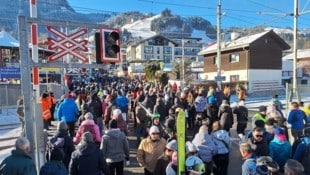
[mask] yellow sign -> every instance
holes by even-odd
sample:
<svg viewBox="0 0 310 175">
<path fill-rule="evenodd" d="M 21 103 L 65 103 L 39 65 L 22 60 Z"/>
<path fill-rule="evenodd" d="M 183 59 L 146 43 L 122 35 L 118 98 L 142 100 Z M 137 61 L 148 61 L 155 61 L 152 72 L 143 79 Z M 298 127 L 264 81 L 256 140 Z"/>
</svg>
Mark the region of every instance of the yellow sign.
<svg viewBox="0 0 310 175">
<path fill-rule="evenodd" d="M 60 72 L 60 68 L 51 68 L 43 67 L 38 69 L 41 71 L 49 71 Z"/>
</svg>

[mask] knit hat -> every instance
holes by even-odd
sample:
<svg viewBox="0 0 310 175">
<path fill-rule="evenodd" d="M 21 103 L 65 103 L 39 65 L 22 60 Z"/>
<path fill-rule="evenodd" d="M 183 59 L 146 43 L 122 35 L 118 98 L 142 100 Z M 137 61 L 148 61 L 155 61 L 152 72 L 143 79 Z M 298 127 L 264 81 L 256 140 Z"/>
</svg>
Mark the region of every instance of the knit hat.
<svg viewBox="0 0 310 175">
<path fill-rule="evenodd" d="M 68 127 L 65 121 L 60 121 L 57 126 L 57 130 L 67 130 L 68 128 Z"/>
<path fill-rule="evenodd" d="M 171 141 L 167 143 L 166 148 L 169 149 L 174 150 L 172 151 L 177 151 L 177 142 L 174 138 L 174 140 L 171 140 Z"/>
<path fill-rule="evenodd" d="M 153 133 L 159 133 L 160 132 L 157 126 L 153 125 L 153 127 L 152 125 L 149 131 L 149 135 L 151 135 Z"/>
<path fill-rule="evenodd" d="M 112 113 L 113 116 L 117 116 L 117 117 L 122 113 L 120 109 L 114 109 Z"/>
<path fill-rule="evenodd" d="M 87 142 L 94 142 L 93 135 L 92 133 L 87 131 L 88 132 L 83 133 L 82 137 L 82 141 Z"/>
<path fill-rule="evenodd" d="M 109 126 L 110 130 L 112 128 L 117 128 L 117 121 L 113 119 L 111 121 L 110 119 Z"/>
<path fill-rule="evenodd" d="M 85 119 L 89 119 L 93 120 L 93 118 L 94 118 L 92 113 L 91 112 L 87 112 L 84 116 Z"/>
<path fill-rule="evenodd" d="M 155 112 L 152 116 L 152 121 L 156 118 L 160 118 L 160 114 L 156 113 Z"/>
<path fill-rule="evenodd" d="M 245 102 L 242 100 L 237 104 L 240 106 L 245 106 Z"/>
<path fill-rule="evenodd" d="M 262 106 L 259 107 L 259 112 L 263 112 L 267 110 L 267 107 L 262 105 Z"/>
<path fill-rule="evenodd" d="M 275 136 L 276 135 L 281 135 L 279 134 L 283 135 L 284 134 L 284 130 L 280 128 L 275 128 L 274 131 Z"/>
<path fill-rule="evenodd" d="M 197 152 L 197 148 L 196 147 L 192 142 L 188 141 L 186 143 L 186 153 L 189 154 L 187 153 L 192 153 Z"/>
</svg>

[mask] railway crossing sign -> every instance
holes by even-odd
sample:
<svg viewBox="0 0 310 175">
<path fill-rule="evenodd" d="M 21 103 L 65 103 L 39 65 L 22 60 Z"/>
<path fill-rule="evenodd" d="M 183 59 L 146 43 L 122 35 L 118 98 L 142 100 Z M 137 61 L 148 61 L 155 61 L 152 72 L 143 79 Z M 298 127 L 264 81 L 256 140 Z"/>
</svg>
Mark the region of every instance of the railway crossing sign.
<svg viewBox="0 0 310 175">
<path fill-rule="evenodd" d="M 59 49 L 61 51 L 59 51 L 52 55 L 48 57 L 48 61 L 53 61 L 62 57 L 68 54 L 72 55 L 76 57 L 86 63 L 88 62 L 88 58 L 84 57 L 85 56 L 75 51 L 82 51 L 87 52 L 88 50 L 87 46 L 88 42 L 87 40 L 77 40 L 77 39 L 85 34 L 87 34 L 87 30 L 88 29 L 84 28 L 78 31 L 68 35 L 59 31 L 51 26 L 47 26 L 47 30 L 49 31 L 58 37 L 58 39 L 56 39 L 49 37 L 48 40 L 49 46 L 48 44 L 48 49 L 53 50 Z"/>
</svg>

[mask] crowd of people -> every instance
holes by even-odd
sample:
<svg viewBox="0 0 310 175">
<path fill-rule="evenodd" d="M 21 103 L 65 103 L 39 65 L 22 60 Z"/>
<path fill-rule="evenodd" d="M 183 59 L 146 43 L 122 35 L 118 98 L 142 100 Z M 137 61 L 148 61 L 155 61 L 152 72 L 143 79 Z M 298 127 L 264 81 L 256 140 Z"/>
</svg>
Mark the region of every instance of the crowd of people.
<svg viewBox="0 0 310 175">
<path fill-rule="evenodd" d="M 301 108 L 298 103 L 292 101 L 290 113 L 286 117 L 282 112 L 283 107 L 276 94 L 272 99 L 269 106 L 260 106 L 258 112 L 251 117 L 245 104 L 246 96 L 245 89 L 241 86 L 237 88 L 238 102 L 231 104 L 231 86 L 225 85 L 222 91 L 214 86 L 206 87 L 189 87 L 181 88 L 175 83 L 164 86 L 153 83 L 148 83 L 137 80 L 115 79 L 100 82 L 92 81 L 87 84 L 75 83 L 70 92 L 65 95 L 57 102 L 50 91 L 41 95 L 42 117 L 44 124 L 44 129 L 48 130 L 52 119 L 58 120 L 56 133 L 47 141 L 46 156 L 46 163 L 41 168 L 39 174 L 44 175 L 68 174 L 73 175 L 95 175 L 99 174 L 112 175 L 124 175 L 124 166 L 130 164 L 128 136 L 128 124 L 132 121 L 135 132 L 138 164 L 143 168 L 145 175 L 178 175 L 178 167 L 185 166 L 184 174 L 223 175 L 228 175 L 229 156 L 231 149 L 231 129 L 236 121 L 236 130 L 240 140 L 240 154 L 244 161 L 242 165 L 242 175 L 273 174 L 284 174 L 295 175 L 310 174 L 310 127 L 306 124 L 310 123 L 310 105 Z M 22 137 L 16 140 L 16 149 L 0 164 L 0 175 L 36 174 L 35 164 L 28 155 L 30 147 L 29 141 Z M 176 122 L 178 114 L 182 110 L 186 115 L 186 156 L 184 165 L 178 165 Z M 246 132 L 249 121 L 253 122 L 251 132 Z"/>
</svg>

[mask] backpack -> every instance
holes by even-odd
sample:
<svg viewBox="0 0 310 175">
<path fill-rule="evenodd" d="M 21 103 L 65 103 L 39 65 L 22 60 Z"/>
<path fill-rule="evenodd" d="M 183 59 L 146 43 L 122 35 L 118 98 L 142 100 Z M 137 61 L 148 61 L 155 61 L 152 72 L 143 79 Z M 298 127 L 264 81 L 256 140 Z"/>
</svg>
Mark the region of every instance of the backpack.
<svg viewBox="0 0 310 175">
<path fill-rule="evenodd" d="M 89 132 L 92 133 L 94 141 L 96 140 L 95 134 L 94 125 L 82 125 L 80 126 L 81 128 L 81 134 L 82 136 L 85 132 Z"/>
<path fill-rule="evenodd" d="M 304 156 L 301 162 L 304 167 L 304 170 L 305 174 L 310 174 L 310 165 L 309 167 L 310 163 L 310 144 L 309 140 L 308 143 L 305 138 L 303 138 L 301 139 L 301 143 L 302 143 L 306 145 L 306 149 L 304 154 L 303 154 Z"/>
<path fill-rule="evenodd" d="M 46 159 L 49 160 L 51 160 L 51 157 L 54 156 L 60 156 L 62 157 L 62 161 L 65 157 L 64 145 L 65 143 L 64 138 L 58 137 L 52 137 L 47 143 L 46 155 Z"/>
</svg>

